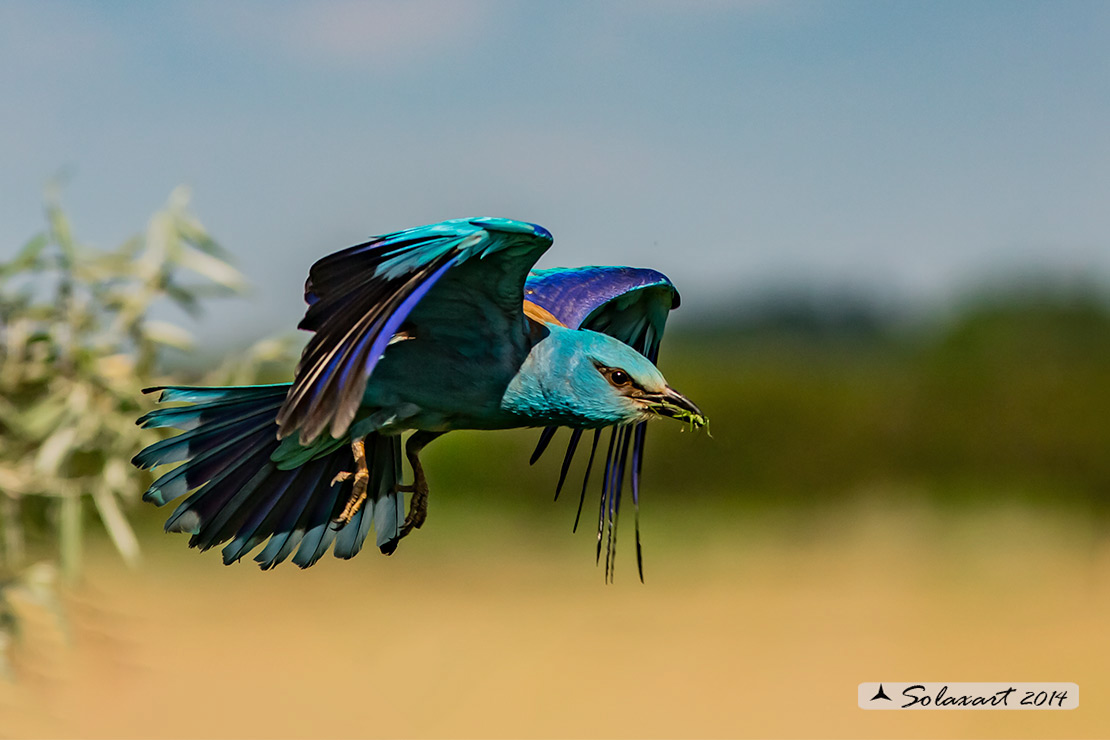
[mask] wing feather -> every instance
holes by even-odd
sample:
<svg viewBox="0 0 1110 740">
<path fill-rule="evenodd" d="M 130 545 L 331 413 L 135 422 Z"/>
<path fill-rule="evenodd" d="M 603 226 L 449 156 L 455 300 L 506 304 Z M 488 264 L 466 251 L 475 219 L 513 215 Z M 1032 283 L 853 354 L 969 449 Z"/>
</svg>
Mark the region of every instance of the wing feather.
<svg viewBox="0 0 1110 740">
<path fill-rule="evenodd" d="M 367 382 L 392 339 L 419 303 L 423 314 L 435 313 L 434 306 L 443 296 L 446 314 L 453 308 L 447 289 L 436 289 L 459 265 L 480 261 L 481 273 L 490 275 L 491 280 L 468 280 L 467 289 L 482 293 L 483 306 L 492 306 L 523 328 L 522 290 L 527 271 L 552 242 L 550 234 L 540 226 L 504 219 L 478 218 L 455 220 L 381 236 L 319 260 L 312 268 L 305 287 L 305 299 L 309 306 L 299 328 L 315 332 L 301 356 L 293 384 L 278 415 L 280 438 L 298 431 L 300 444 L 309 445 L 327 429 L 332 437 L 341 438 L 357 414 Z"/>
</svg>

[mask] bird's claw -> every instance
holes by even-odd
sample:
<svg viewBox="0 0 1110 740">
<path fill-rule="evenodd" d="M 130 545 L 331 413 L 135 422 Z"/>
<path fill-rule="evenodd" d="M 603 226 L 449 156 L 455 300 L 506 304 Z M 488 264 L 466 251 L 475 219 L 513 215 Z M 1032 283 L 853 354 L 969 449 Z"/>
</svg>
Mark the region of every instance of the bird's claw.
<svg viewBox="0 0 1110 740">
<path fill-rule="evenodd" d="M 356 466 L 356 472 L 343 471 L 336 474 L 331 483 L 332 486 L 354 477 L 353 486 L 344 509 L 331 523 L 332 528 L 338 530 L 345 526 L 361 509 L 366 500 L 369 474 L 365 459 L 365 453 L 364 440 L 360 439 L 352 442 L 352 451 Z"/>
<path fill-rule="evenodd" d="M 417 480 L 413 485 L 396 485 L 395 490 L 399 492 L 412 492 L 412 497 L 410 501 L 408 514 L 400 531 L 399 538 L 405 537 L 414 529 L 419 529 L 426 522 L 427 514 L 428 488 L 426 484 L 422 485 L 423 481 Z"/>
<path fill-rule="evenodd" d="M 398 484 L 394 486 L 394 491 L 398 493 L 413 493 L 408 514 L 396 537 L 380 547 L 381 552 L 386 555 L 392 555 L 395 551 L 399 541 L 408 535 L 415 529 L 419 529 L 427 519 L 427 503 L 428 489 L 426 485 L 421 486 L 419 481 L 413 484 Z"/>
<path fill-rule="evenodd" d="M 419 453 L 427 443 L 439 436 L 441 432 L 431 432 L 417 431 L 408 441 L 406 448 L 406 455 L 413 470 L 413 484 L 394 484 L 394 493 L 412 493 L 408 514 L 398 532 L 396 537 L 381 545 L 380 549 L 383 554 L 390 555 L 395 551 L 399 541 L 415 529 L 419 529 L 425 523 L 427 515 L 429 487 L 419 457 Z"/>
</svg>

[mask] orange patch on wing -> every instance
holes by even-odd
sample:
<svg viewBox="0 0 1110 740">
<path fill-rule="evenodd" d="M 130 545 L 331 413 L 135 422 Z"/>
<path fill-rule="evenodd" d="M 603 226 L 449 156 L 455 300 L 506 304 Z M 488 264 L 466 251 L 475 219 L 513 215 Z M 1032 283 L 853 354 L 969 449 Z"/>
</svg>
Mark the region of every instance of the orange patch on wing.
<svg viewBox="0 0 1110 740">
<path fill-rule="evenodd" d="M 523 311 L 526 316 L 531 319 L 542 324 L 545 323 L 551 323 L 566 328 L 566 326 L 551 313 L 539 305 L 527 300 L 523 300 Z"/>
</svg>

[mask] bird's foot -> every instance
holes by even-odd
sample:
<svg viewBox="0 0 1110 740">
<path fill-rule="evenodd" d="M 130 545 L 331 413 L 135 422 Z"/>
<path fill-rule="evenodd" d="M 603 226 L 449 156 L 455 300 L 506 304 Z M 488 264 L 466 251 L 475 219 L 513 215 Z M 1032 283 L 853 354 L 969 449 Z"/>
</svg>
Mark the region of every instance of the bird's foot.
<svg viewBox="0 0 1110 740">
<path fill-rule="evenodd" d="M 404 485 L 398 484 L 394 489 L 399 492 L 410 492 L 412 495 L 409 506 L 409 511 L 404 523 L 398 534 L 398 540 L 406 536 L 415 529 L 419 529 L 425 522 L 427 517 L 429 487 L 419 458 L 419 454 L 423 447 L 442 433 L 436 432 L 428 432 L 418 431 L 410 438 L 406 447 L 406 455 L 413 469 L 414 479 L 412 485 Z"/>
<path fill-rule="evenodd" d="M 422 476 L 411 486 L 397 486 L 397 491 L 412 492 L 408 514 L 399 534 L 399 538 L 405 537 L 414 529 L 419 529 L 424 523 L 427 517 L 428 487 Z"/>
<path fill-rule="evenodd" d="M 369 476 L 369 472 L 366 464 L 364 440 L 359 439 L 352 442 L 352 452 L 356 465 L 356 469 L 354 473 L 347 471 L 340 472 L 332 479 L 332 485 L 354 478 L 352 489 L 347 502 L 342 512 L 330 522 L 334 529 L 340 529 L 348 523 L 360 510 L 366 501 Z"/>
<path fill-rule="evenodd" d="M 398 484 L 394 486 L 394 491 L 398 493 L 413 493 L 410 503 L 409 512 L 396 537 L 380 547 L 381 552 L 386 555 L 392 555 L 395 551 L 400 540 L 405 537 L 415 529 L 420 528 L 426 519 L 427 511 L 427 500 L 428 490 L 425 483 L 422 494 L 420 492 L 419 481 L 413 484 Z"/>
</svg>

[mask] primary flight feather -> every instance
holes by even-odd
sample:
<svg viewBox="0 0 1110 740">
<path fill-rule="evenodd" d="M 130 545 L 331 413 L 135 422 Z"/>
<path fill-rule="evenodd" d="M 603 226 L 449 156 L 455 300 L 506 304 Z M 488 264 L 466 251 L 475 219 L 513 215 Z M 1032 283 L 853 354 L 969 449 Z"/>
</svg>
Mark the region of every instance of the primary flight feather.
<svg viewBox="0 0 1110 740">
<path fill-rule="evenodd" d="M 387 555 L 426 519 L 428 487 L 418 455 L 426 444 L 449 430 L 544 427 L 532 463 L 543 453 L 558 427 L 570 427 L 571 434 L 555 495 L 559 495 L 583 433 L 593 430 L 582 495 L 583 499 L 603 429 L 609 428 L 598 517 L 598 557 L 606 541 L 606 576 L 611 575 L 621 494 L 627 474 L 636 511 L 647 419 L 666 415 L 701 427 L 707 420 L 693 403 L 669 387 L 655 365 L 668 311 L 679 304 L 678 292 L 665 276 L 652 270 L 623 267 L 531 269 L 552 242 L 552 234 L 538 225 L 498 218 L 456 219 L 384 235 L 321 259 L 311 269 L 304 291 L 308 308 L 299 328 L 315 332 L 301 355 L 292 384 L 218 388 L 160 387 L 160 401 L 192 404 L 155 410 L 138 420 L 143 427 L 172 427 L 184 432 L 143 449 L 132 461 L 141 468 L 185 461 L 153 482 L 143 499 L 160 505 L 191 492 L 168 519 L 166 530 L 190 532 L 190 545 L 204 549 L 225 542 L 224 563 L 234 562 L 265 543 L 254 559 L 265 569 L 290 558 L 301 567 L 311 566 L 334 544 L 335 556 L 348 559 L 359 552 L 373 524 L 378 548 Z M 413 470 L 413 484 L 402 485 L 401 434 L 411 431 L 404 451 Z M 403 493 L 412 492 L 407 516 Z"/>
</svg>

